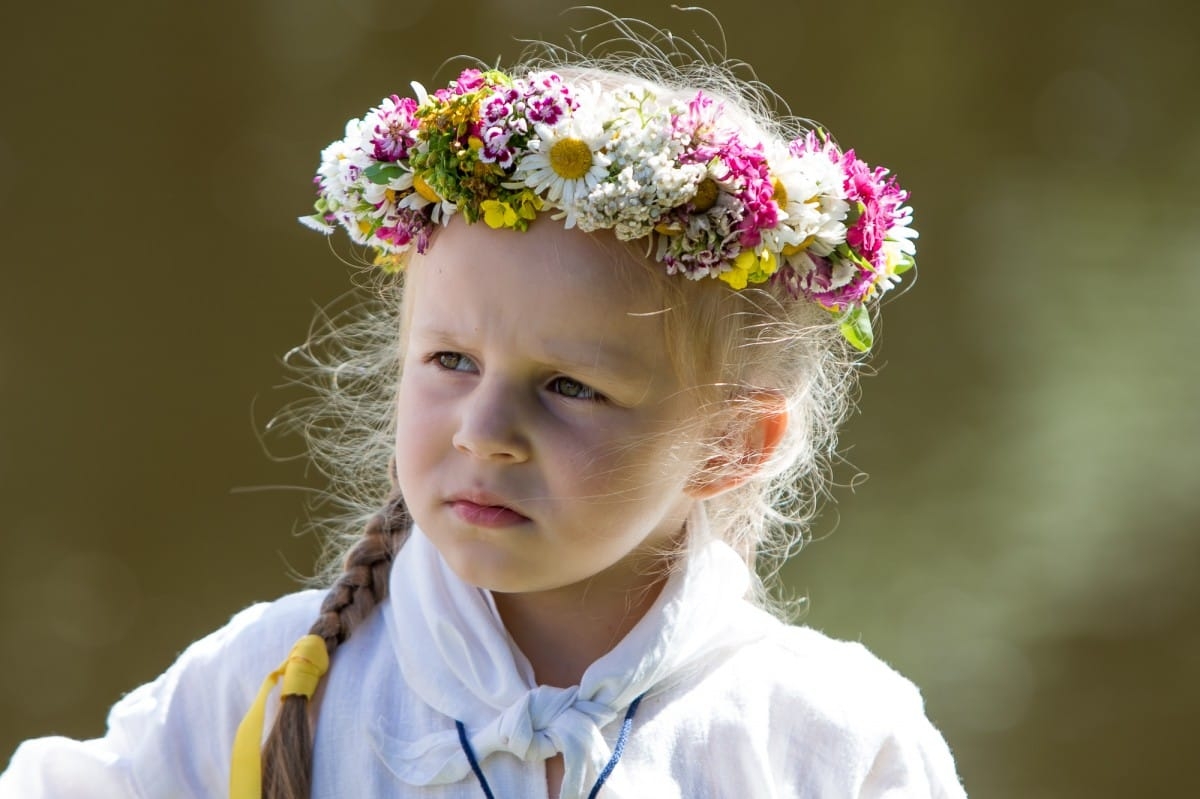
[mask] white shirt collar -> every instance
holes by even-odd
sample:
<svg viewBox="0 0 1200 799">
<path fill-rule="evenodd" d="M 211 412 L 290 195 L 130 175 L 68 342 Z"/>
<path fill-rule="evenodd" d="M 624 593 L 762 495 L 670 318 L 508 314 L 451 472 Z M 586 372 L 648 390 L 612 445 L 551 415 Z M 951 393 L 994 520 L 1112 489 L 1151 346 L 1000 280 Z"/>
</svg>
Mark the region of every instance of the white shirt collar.
<svg viewBox="0 0 1200 799">
<path fill-rule="evenodd" d="M 542 760 L 561 752 L 564 756 L 563 796 L 582 795 L 612 755 L 601 729 L 622 714 L 636 697 L 671 686 L 713 658 L 764 634 L 759 625 L 747 625 L 742 601 L 749 584 L 748 567 L 728 545 L 710 538 L 701 502 L 689 522 L 690 549 L 683 568 L 671 575 L 650 610 L 616 646 L 587 669 L 576 687 L 537 686 L 530 664 L 510 641 L 488 592 L 466 584 L 453 573 L 425 535 L 416 529 L 394 561 L 389 585 L 389 636 L 406 683 L 425 703 L 447 717 L 447 729 L 410 740 L 412 732 L 389 731 L 386 719 L 371 727 L 373 747 L 390 770 L 403 781 L 416 786 L 457 782 L 471 771 L 452 721 L 463 721 L 480 762 L 497 751 L 507 751 L 524 760 Z"/>
</svg>

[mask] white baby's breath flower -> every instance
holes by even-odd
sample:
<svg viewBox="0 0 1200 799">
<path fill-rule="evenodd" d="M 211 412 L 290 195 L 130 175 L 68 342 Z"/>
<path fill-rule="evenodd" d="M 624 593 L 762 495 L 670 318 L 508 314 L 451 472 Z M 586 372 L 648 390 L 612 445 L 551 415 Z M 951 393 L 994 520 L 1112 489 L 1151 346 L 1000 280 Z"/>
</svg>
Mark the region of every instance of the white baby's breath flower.
<svg viewBox="0 0 1200 799">
<path fill-rule="evenodd" d="M 629 86 L 612 93 L 608 128 L 611 138 L 606 149 L 611 161 L 610 176 L 579 201 L 576 214 L 579 226 L 585 230 L 610 228 L 623 240 L 637 239 L 649 235 L 660 218 L 692 197 L 706 170 L 703 165 L 677 163 L 683 145 L 674 138 L 670 121 L 672 108 L 659 103 L 654 96 L 641 87 Z"/>
</svg>

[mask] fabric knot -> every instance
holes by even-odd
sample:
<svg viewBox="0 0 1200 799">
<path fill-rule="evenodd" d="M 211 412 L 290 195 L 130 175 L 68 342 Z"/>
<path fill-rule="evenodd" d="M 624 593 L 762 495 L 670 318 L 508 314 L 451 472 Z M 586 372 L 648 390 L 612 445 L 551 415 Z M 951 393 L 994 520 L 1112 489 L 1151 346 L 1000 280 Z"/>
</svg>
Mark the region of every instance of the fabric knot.
<svg viewBox="0 0 1200 799">
<path fill-rule="evenodd" d="M 276 683 L 282 678 L 281 698 L 297 694 L 310 700 L 320 680 L 329 668 L 328 652 L 323 637 L 307 634 L 295 644 L 284 662 L 266 677 L 255 700 L 237 729 L 233 746 L 230 777 L 230 799 L 259 799 L 261 795 L 261 759 L 260 752 L 267 700 Z"/>
<path fill-rule="evenodd" d="M 311 699 L 322 676 L 328 671 L 329 665 L 328 649 L 323 638 L 316 635 L 306 635 L 295 644 L 284 665 L 284 671 L 281 686 L 281 697 L 299 695 Z"/>
<path fill-rule="evenodd" d="M 485 724 L 466 730 L 470 746 L 481 762 L 497 752 L 508 752 L 524 760 L 538 761 L 563 753 L 569 763 L 581 766 L 587 761 L 599 759 L 602 764 L 611 754 L 601 729 L 618 715 L 605 704 L 580 698 L 578 685 L 568 688 L 538 686 L 524 693 Z M 470 766 L 454 732 L 438 733 L 413 741 L 405 741 L 385 729 L 386 725 L 381 718 L 370 729 L 373 747 L 391 771 L 404 781 L 414 785 L 443 784 L 457 781 L 470 774 Z M 595 765 L 585 769 L 591 773 Z"/>
<path fill-rule="evenodd" d="M 545 686 L 540 686 L 523 695 L 514 703 L 500 713 L 495 722 L 496 744 L 521 758 L 543 759 L 557 753 L 557 749 L 547 730 L 561 714 L 567 710 L 578 695 L 578 687 L 564 689 Z"/>
<path fill-rule="evenodd" d="M 493 722 L 472 734 L 472 743 L 485 758 L 484 752 L 508 751 L 523 759 L 542 760 L 581 744 L 590 744 L 602 737 L 599 729 L 615 718 L 615 712 L 606 705 L 579 698 L 579 686 L 564 688 L 538 686 L 529 691 L 500 713 Z"/>
</svg>

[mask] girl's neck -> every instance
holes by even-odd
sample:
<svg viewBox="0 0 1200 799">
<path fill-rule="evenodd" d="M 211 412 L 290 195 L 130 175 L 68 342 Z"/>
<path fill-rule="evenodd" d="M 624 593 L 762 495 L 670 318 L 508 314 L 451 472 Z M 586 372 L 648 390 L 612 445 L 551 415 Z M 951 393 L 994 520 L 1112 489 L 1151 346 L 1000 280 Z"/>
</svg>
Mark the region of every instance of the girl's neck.
<svg viewBox="0 0 1200 799">
<path fill-rule="evenodd" d="M 561 687 L 577 685 L 588 667 L 614 647 L 630 631 L 652 606 L 666 580 L 666 574 L 649 575 L 639 586 L 615 588 L 596 584 L 600 581 L 541 592 L 515 594 L 493 593 L 493 599 L 509 634 L 532 666 L 538 684 Z"/>
</svg>

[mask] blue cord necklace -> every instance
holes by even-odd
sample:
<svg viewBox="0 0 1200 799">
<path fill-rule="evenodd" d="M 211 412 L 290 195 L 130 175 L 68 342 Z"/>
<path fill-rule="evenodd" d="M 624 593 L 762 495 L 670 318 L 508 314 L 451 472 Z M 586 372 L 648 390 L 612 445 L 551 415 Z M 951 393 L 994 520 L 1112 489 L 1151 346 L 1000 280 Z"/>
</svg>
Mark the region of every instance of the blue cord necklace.
<svg viewBox="0 0 1200 799">
<path fill-rule="evenodd" d="M 588 799 L 596 799 L 601 788 L 615 768 L 621 757 L 631 729 L 634 716 L 644 694 L 634 698 L 625 715 L 610 759 L 600 774 L 588 795 Z M 463 722 L 455 720 L 461 746 L 472 770 L 480 784 L 486 799 L 496 799 L 482 771 L 474 751 L 469 742 Z"/>
</svg>

